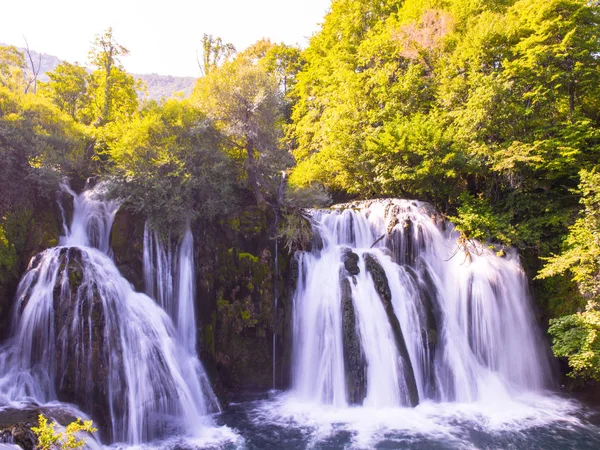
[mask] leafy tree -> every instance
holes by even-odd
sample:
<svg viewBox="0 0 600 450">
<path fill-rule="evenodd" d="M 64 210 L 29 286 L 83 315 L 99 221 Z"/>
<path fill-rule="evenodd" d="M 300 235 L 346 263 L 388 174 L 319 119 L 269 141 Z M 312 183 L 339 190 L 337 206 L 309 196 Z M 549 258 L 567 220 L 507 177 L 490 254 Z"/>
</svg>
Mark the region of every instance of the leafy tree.
<svg viewBox="0 0 600 450">
<path fill-rule="evenodd" d="M 0 188 L 3 194 L 0 198 L 0 217 L 24 207 L 33 205 L 38 197 L 53 196 L 58 183 L 63 176 L 77 172 L 84 163 L 85 134 L 73 120 L 44 98 L 31 94 L 24 95 L 15 93 L 0 87 L 0 162 Z"/>
<path fill-rule="evenodd" d="M 23 53 L 13 46 L 0 46 L 0 86 L 8 89 L 14 92 L 21 92 L 25 86 L 25 76 L 26 64 Z"/>
<path fill-rule="evenodd" d="M 187 220 L 203 219 L 208 220 L 227 214 L 236 207 L 236 181 L 239 177 L 232 163 L 222 150 L 221 137 L 203 113 L 187 101 L 170 100 L 162 104 L 151 103 L 120 129 L 119 137 L 109 143 L 107 152 L 110 172 L 112 176 L 112 194 L 124 200 L 129 208 L 150 218 L 154 227 L 163 231 L 181 228 Z"/>
<path fill-rule="evenodd" d="M 87 107 L 89 109 L 90 95 L 89 90 L 90 76 L 85 67 L 81 66 L 77 63 L 73 64 L 66 62 L 62 62 L 53 71 L 48 73 L 50 81 L 46 83 L 40 82 L 40 93 L 48 97 L 63 111 L 70 115 L 73 119 L 83 121 L 86 119 L 82 116 Z"/>
<path fill-rule="evenodd" d="M 97 35 L 89 55 L 90 62 L 96 69 L 92 74 L 90 82 L 90 93 L 92 100 L 90 107 L 88 120 L 96 126 L 102 126 L 109 122 L 128 117 L 137 109 L 138 103 L 136 89 L 141 88 L 141 84 L 130 75 L 126 73 L 121 64 L 120 57 L 128 55 L 129 51 L 114 39 L 112 29 L 108 28 L 102 35 Z"/>
<path fill-rule="evenodd" d="M 591 306 L 585 311 L 551 320 L 548 332 L 553 338 L 553 351 L 556 356 L 567 358 L 571 371 L 568 376 L 584 381 L 593 380 L 600 381 L 600 312 L 595 306 Z"/>
<path fill-rule="evenodd" d="M 275 44 L 267 39 L 262 39 L 244 51 L 242 56 L 250 59 L 262 67 L 269 73 L 275 76 L 278 81 L 281 91 L 285 97 L 293 88 L 296 82 L 296 77 L 303 67 L 304 62 L 301 51 L 298 47 L 284 44 Z"/>
<path fill-rule="evenodd" d="M 547 258 L 547 263 L 537 277 L 545 278 L 570 272 L 574 281 L 578 284 L 579 290 L 583 297 L 596 302 L 600 297 L 600 174 L 595 170 L 582 170 L 580 187 L 582 210 L 580 216 L 569 229 L 569 233 L 563 243 L 563 253 Z"/>
<path fill-rule="evenodd" d="M 199 79 L 192 98 L 194 103 L 203 111 L 227 137 L 230 155 L 234 158 L 244 162 L 245 173 L 248 187 L 253 193 L 259 205 L 265 205 L 265 192 L 275 192 L 277 183 L 272 175 L 277 173 L 277 169 L 284 169 L 286 154 L 280 150 L 282 97 L 275 78 L 249 58 L 241 55 L 233 61 L 227 62 L 217 70 L 212 71 L 204 77 Z"/>
<path fill-rule="evenodd" d="M 198 62 L 201 71 L 204 76 L 209 75 L 213 70 L 218 68 L 224 63 L 231 60 L 236 55 L 236 50 L 232 43 L 224 43 L 220 37 L 215 37 L 209 34 L 204 34 L 202 40 L 202 60 Z"/>
</svg>

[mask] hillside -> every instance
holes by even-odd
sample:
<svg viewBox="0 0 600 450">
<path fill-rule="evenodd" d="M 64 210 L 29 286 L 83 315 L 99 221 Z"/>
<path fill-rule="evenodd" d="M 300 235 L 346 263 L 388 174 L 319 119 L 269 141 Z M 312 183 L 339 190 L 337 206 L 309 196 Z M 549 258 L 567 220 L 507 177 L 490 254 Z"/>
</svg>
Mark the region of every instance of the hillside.
<svg viewBox="0 0 600 450">
<path fill-rule="evenodd" d="M 148 74 L 132 74 L 134 78 L 142 80 L 146 85 L 146 91 L 138 93 L 141 99 L 159 100 L 163 98 L 168 98 L 180 95 L 184 97 L 190 96 L 196 79 L 192 77 L 180 77 L 168 75 Z M 52 71 L 63 61 L 56 56 L 43 53 L 39 53 L 32 50 L 30 53 L 35 66 L 41 65 L 41 69 L 39 75 L 38 80 L 45 82 L 49 80 L 47 73 Z M 25 48 L 19 47 L 19 49 L 25 53 L 25 58 L 30 71 L 32 68 L 31 61 L 25 52 Z M 0 43 L 2 46 L 8 44 Z"/>
<path fill-rule="evenodd" d="M 183 97 L 188 97 L 192 92 L 196 79 L 192 77 L 180 77 L 168 75 L 148 74 L 132 74 L 136 79 L 140 79 L 146 84 L 147 92 L 147 98 L 144 94 L 141 98 L 146 98 L 155 100 L 159 100 L 162 98 L 167 98 L 182 94 Z"/>
</svg>

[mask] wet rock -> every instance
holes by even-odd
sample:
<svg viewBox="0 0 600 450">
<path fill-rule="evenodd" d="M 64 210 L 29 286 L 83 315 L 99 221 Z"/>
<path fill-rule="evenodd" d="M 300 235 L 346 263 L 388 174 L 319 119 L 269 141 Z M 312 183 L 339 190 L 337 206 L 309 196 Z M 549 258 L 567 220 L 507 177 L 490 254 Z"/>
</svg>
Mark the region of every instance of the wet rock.
<svg viewBox="0 0 600 450">
<path fill-rule="evenodd" d="M 361 344 L 356 316 L 352 298 L 352 293 L 349 279 L 347 277 L 340 279 L 341 298 L 343 349 L 346 384 L 347 400 L 350 404 L 361 406 L 366 396 L 367 388 L 367 362 Z"/>
<path fill-rule="evenodd" d="M 357 275 L 360 273 L 360 269 L 358 265 L 359 260 L 359 256 L 355 253 L 349 248 L 344 248 L 342 251 L 342 261 L 346 269 L 350 275 Z"/>
<path fill-rule="evenodd" d="M 414 245 L 414 225 L 411 220 L 407 219 L 390 231 L 390 238 L 388 241 L 391 246 L 391 250 L 394 256 L 394 261 L 399 264 L 403 265 L 404 264 L 413 265 L 416 259 L 416 255 Z"/>
<path fill-rule="evenodd" d="M 425 394 L 427 398 L 435 399 L 439 399 L 438 391 L 434 368 L 437 360 L 440 365 L 437 357 L 438 337 L 442 330 L 443 324 L 442 311 L 438 301 L 439 293 L 429 271 L 426 267 L 421 267 L 418 272 L 410 266 L 403 266 L 406 271 L 406 275 L 412 279 L 418 289 L 419 295 L 419 301 L 416 305 L 421 319 L 421 323 L 425 325 L 421 330 L 422 345 L 426 350 L 428 356 L 427 360 L 421 361 L 421 372 L 424 378 L 428 380 L 425 384 Z"/>
<path fill-rule="evenodd" d="M 61 270 L 53 292 L 54 302 L 54 321 L 57 357 L 56 363 L 57 383 L 55 387 L 60 400 L 76 404 L 93 417 L 102 437 L 107 438 L 112 434 L 109 398 L 106 394 L 109 390 L 109 373 L 111 365 L 111 358 L 119 358 L 122 353 L 118 330 L 110 327 L 106 322 L 102 300 L 94 283 L 84 280 L 84 264 L 82 252 L 79 248 L 70 247 L 61 249 Z M 118 411 L 124 405 L 112 405 L 113 410 Z M 68 278 L 68 283 L 59 282 L 64 277 Z M 81 347 L 81 342 L 90 343 Z"/>
<path fill-rule="evenodd" d="M 37 442 L 37 438 L 34 432 L 29 427 L 24 424 L 20 423 L 15 425 L 11 428 L 11 432 L 12 438 L 13 443 L 18 445 L 25 450 L 32 450 L 36 448 Z"/>
<path fill-rule="evenodd" d="M 320 252 L 323 248 L 324 245 L 322 237 L 318 231 L 318 230 L 313 227 L 312 232 L 312 234 L 310 246 L 310 250 L 314 252 Z"/>
<path fill-rule="evenodd" d="M 402 365 L 402 372 L 408 392 L 408 399 L 411 406 L 415 406 L 419 403 L 419 399 L 414 372 L 409 356 L 407 347 L 399 321 L 394 312 L 392 301 L 392 296 L 387 277 L 383 268 L 375 256 L 369 253 L 364 253 L 363 258 L 365 262 L 366 269 L 370 274 L 373 280 L 375 288 L 381 300 L 383 305 L 393 332 Z"/>
<path fill-rule="evenodd" d="M 134 215 L 125 209 L 120 209 L 116 214 L 110 237 L 111 247 L 114 254 L 114 260 L 121 274 L 139 291 L 143 291 L 143 247 L 144 221 L 139 217 Z"/>
</svg>

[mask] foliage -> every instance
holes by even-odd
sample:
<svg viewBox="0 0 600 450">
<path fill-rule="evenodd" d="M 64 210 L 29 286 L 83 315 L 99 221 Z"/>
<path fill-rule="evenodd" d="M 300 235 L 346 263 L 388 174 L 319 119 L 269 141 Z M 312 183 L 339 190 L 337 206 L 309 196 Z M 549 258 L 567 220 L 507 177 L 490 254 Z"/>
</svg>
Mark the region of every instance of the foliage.
<svg viewBox="0 0 600 450">
<path fill-rule="evenodd" d="M 570 190 L 577 185 L 579 168 L 594 165 L 600 155 L 600 70 L 599 13 L 598 6 L 583 0 L 502 0 L 476 3 L 468 0 L 383 2 L 335 0 L 320 32 L 313 37 L 293 91 L 296 100 L 287 137 L 298 163 L 291 175 L 291 183 L 303 187 L 317 181 L 332 191 L 343 191 L 354 197 L 392 196 L 415 197 L 429 201 L 456 218 L 473 207 L 472 198 L 489 205 L 480 221 L 476 210 L 471 210 L 470 234 L 536 249 L 542 255 L 556 248 L 578 203 Z"/>
<path fill-rule="evenodd" d="M 32 94 L 19 94 L 0 87 L 0 162 L 0 188 L 3 194 L 0 198 L 0 217 L 23 206 L 31 205 L 39 196 L 53 195 L 60 179 L 64 176 L 78 170 L 85 163 L 84 158 L 85 135 L 80 127 L 68 116 L 62 113 L 47 100 Z"/>
<path fill-rule="evenodd" d="M 5 282 L 5 273 L 11 273 L 16 265 L 17 261 L 17 256 L 14 245 L 7 239 L 6 233 L 3 226 L 0 225 L 0 283 Z"/>
<path fill-rule="evenodd" d="M 89 54 L 90 63 L 97 69 L 91 74 L 90 88 L 94 100 L 89 105 L 89 118 L 97 127 L 113 121 L 129 117 L 137 109 L 137 94 L 136 89 L 140 89 L 141 85 L 130 75 L 126 73 L 120 62 L 120 57 L 128 55 L 129 51 L 114 39 L 110 26 L 103 34 L 96 36 Z"/>
<path fill-rule="evenodd" d="M 112 183 L 113 195 L 121 197 L 131 209 L 150 218 L 155 226 L 160 229 L 181 228 L 187 220 L 199 218 L 209 220 L 228 213 L 236 207 L 237 174 L 234 165 L 220 148 L 220 135 L 203 113 L 187 101 L 169 100 L 162 104 L 150 103 L 126 125 L 120 127 L 118 138 L 109 142 L 107 152 Z"/>
<path fill-rule="evenodd" d="M 476 198 L 467 193 L 463 193 L 460 198 L 461 204 L 457 210 L 457 216 L 448 218 L 455 224 L 457 229 L 465 239 L 472 239 L 484 242 L 489 241 L 499 242 L 506 245 L 510 245 L 514 243 L 516 232 L 515 228 L 510 223 L 510 218 L 505 215 L 499 215 L 495 213 L 487 200 L 481 197 Z"/>
<path fill-rule="evenodd" d="M 280 147 L 282 98 L 275 78 L 246 55 L 241 54 L 235 60 L 228 62 L 199 79 L 192 98 L 194 102 L 226 137 L 228 152 L 232 158 L 244 164 L 247 187 L 252 191 L 258 204 L 263 206 L 266 202 L 265 195 L 272 195 L 278 188 L 278 172 L 290 164 L 287 155 Z"/>
<path fill-rule="evenodd" d="M 331 198 L 328 194 L 321 186 L 315 185 L 303 188 L 287 185 L 279 204 L 279 222 L 277 223 L 276 238 L 281 240 L 288 252 L 292 252 L 296 250 L 305 250 L 310 248 L 313 235 L 312 225 L 310 217 L 306 214 L 306 209 L 311 208 L 319 208 L 331 205 Z"/>
<path fill-rule="evenodd" d="M 569 229 L 569 233 L 564 240 L 562 253 L 548 258 L 545 266 L 539 273 L 538 278 L 545 278 L 562 274 L 568 271 L 572 274 L 572 279 L 577 283 L 581 295 L 589 299 L 600 299 L 600 174 L 595 170 L 582 170 L 579 191 L 581 195 L 581 202 L 583 209 L 579 217 Z"/>
<path fill-rule="evenodd" d="M 204 34 L 202 40 L 202 60 L 198 61 L 202 72 L 205 76 L 210 74 L 210 72 L 219 67 L 224 63 L 232 59 L 236 52 L 236 50 L 233 44 L 223 42 L 222 38 L 208 34 Z"/>
<path fill-rule="evenodd" d="M 80 418 L 66 426 L 64 432 L 59 432 L 55 430 L 56 422 L 48 423 L 48 419 L 41 414 L 38 417 L 39 423 L 39 427 L 32 427 L 32 431 L 36 434 L 38 441 L 37 449 L 42 450 L 50 450 L 54 449 L 67 450 L 82 448 L 85 444 L 85 439 L 77 439 L 76 433 L 83 432 L 92 434 L 97 431 L 91 420 L 84 421 Z"/>
<path fill-rule="evenodd" d="M 24 55 L 15 46 L 0 46 L 0 86 L 8 89 L 13 92 L 21 92 L 25 87 L 25 75 L 26 65 Z"/>
<path fill-rule="evenodd" d="M 569 365 L 572 370 L 568 376 L 584 380 L 592 379 L 600 382 L 600 313 L 595 306 L 590 305 L 586 311 L 551 320 L 548 332 L 553 338 L 553 351 L 556 356 L 567 358 Z"/>
<path fill-rule="evenodd" d="M 85 67 L 79 65 L 66 62 L 62 62 L 52 72 L 48 73 L 50 81 L 46 83 L 40 83 L 40 93 L 48 97 L 58 106 L 60 110 L 67 113 L 75 120 L 86 121 L 84 115 L 84 111 L 88 106 L 90 101 L 89 96 L 90 95 L 89 88 L 90 76 Z"/>
</svg>

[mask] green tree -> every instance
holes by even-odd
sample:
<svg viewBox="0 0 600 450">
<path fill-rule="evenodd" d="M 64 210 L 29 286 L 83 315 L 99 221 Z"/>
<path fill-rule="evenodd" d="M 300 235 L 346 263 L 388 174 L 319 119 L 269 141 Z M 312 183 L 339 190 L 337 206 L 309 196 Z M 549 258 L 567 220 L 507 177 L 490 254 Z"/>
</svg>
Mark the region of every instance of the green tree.
<svg viewBox="0 0 600 450">
<path fill-rule="evenodd" d="M 244 162 L 247 185 L 254 195 L 258 205 L 265 205 L 265 192 L 272 192 L 277 189 L 273 184 L 277 170 L 285 168 L 287 155 L 280 147 L 281 128 L 282 96 L 276 79 L 263 68 L 247 57 L 241 55 L 233 61 L 227 62 L 204 77 L 199 79 L 192 97 L 195 104 L 203 111 L 227 137 L 231 156 Z"/>
<path fill-rule="evenodd" d="M 120 57 L 128 55 L 129 51 L 115 40 L 112 32 L 112 28 L 108 28 L 102 35 L 97 35 L 93 43 L 89 56 L 90 63 L 97 69 L 92 73 L 89 84 L 90 95 L 92 99 L 88 113 L 91 119 L 87 119 L 96 126 L 101 126 L 118 119 L 129 117 L 138 107 L 137 93 L 136 89 L 141 88 L 141 84 L 124 70 L 120 61 Z"/>
<path fill-rule="evenodd" d="M 596 302 L 600 299 L 600 173 L 596 170 L 582 170 L 579 191 L 581 195 L 581 203 L 583 207 L 579 217 L 571 227 L 563 243 L 563 252 L 547 259 L 547 264 L 539 273 L 538 278 L 546 278 L 558 275 L 562 275 L 569 272 L 579 288 L 580 294 L 589 301 Z"/>
<path fill-rule="evenodd" d="M 85 133 L 69 116 L 62 112 L 47 99 L 31 94 L 24 95 L 12 92 L 5 88 L 0 87 L 0 162 L 0 190 L 4 193 L 0 197 L 0 217 L 33 204 L 36 198 L 53 196 L 60 179 L 65 176 L 77 172 L 84 163 Z"/>
<path fill-rule="evenodd" d="M 25 76 L 26 64 L 23 53 L 13 46 L 0 46 L 0 86 L 7 88 L 14 92 L 21 92 L 25 86 Z"/>
<path fill-rule="evenodd" d="M 169 100 L 162 104 L 150 103 L 130 121 L 120 128 L 118 138 L 109 143 L 107 152 L 109 169 L 112 177 L 112 195 L 125 200 L 127 207 L 149 218 L 155 228 L 164 231 L 182 228 L 187 220 L 203 219 L 208 221 L 226 215 L 236 207 L 237 201 L 236 191 L 238 175 L 231 161 L 222 150 L 222 137 L 197 107 L 184 100 Z"/>
<path fill-rule="evenodd" d="M 89 108 L 89 88 L 90 76 L 85 67 L 81 66 L 77 63 L 73 64 L 66 62 L 62 62 L 51 72 L 47 74 L 51 81 L 44 83 L 40 81 L 40 93 L 48 97 L 63 111 L 70 115 L 73 119 L 81 121 L 86 120 L 82 117 L 84 109 Z"/>
<path fill-rule="evenodd" d="M 202 53 L 201 58 L 198 62 L 201 71 L 204 76 L 209 75 L 213 70 L 218 68 L 224 63 L 231 60 L 236 55 L 236 50 L 232 43 L 224 43 L 220 37 L 215 37 L 209 34 L 204 34 L 202 40 Z"/>
</svg>

